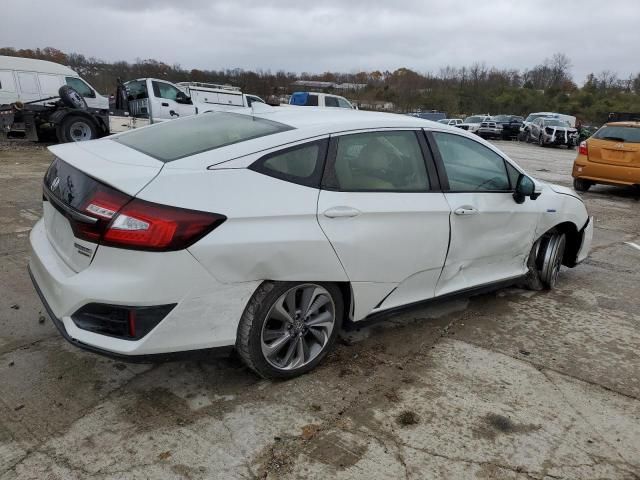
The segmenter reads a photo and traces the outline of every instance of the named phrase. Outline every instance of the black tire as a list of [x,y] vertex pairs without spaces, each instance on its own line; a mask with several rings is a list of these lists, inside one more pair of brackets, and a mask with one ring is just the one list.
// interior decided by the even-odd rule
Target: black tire
[[562,233],[553,231],[547,233],[535,243],[530,253],[528,264],[529,268],[526,279],[527,287],[532,290],[548,290],[553,289],[556,285],[566,246],[566,235]]
[[64,85],[59,89],[58,93],[64,105],[70,108],[85,110],[88,108],[85,99],[74,89],[68,85]]
[[[248,302],[239,323],[236,341],[236,349],[239,355],[248,367],[263,378],[284,379],[295,377],[308,372],[317,366],[332,348],[342,325],[344,309],[343,298],[340,290],[335,284],[319,282],[276,282],[266,281],[261,284]],[[307,285],[313,285],[323,288],[329,295],[333,301],[334,321],[332,330],[320,352],[311,360],[302,366],[289,369],[282,369],[275,366],[266,358],[263,352],[263,331],[266,322],[271,320],[267,317],[280,298],[297,287],[303,287]]]
[[540,134],[538,140],[538,145],[542,147],[544,147],[546,146],[544,142],[544,140],[542,134]]
[[581,192],[585,192],[588,191],[593,184],[593,182],[586,180],[578,178],[574,178],[573,183],[574,190]]
[[98,137],[97,128],[94,122],[90,119],[81,115],[68,115],[63,120],[56,130],[58,138],[61,143],[85,141],[96,139]]

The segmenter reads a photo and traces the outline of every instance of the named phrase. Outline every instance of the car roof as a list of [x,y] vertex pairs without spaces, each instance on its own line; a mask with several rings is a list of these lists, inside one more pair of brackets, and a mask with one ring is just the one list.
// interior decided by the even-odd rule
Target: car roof
[[[407,115],[346,109],[292,106],[274,107],[262,104],[255,108],[238,108],[231,111],[211,110],[211,113],[240,114],[281,123],[293,127],[282,132],[232,144],[166,163],[164,169],[198,169],[205,165],[214,165],[266,150],[329,135],[375,129],[412,129],[427,128],[433,131],[449,132],[473,138],[477,141],[482,141],[474,135],[451,125],[444,124]],[[152,125],[144,128],[155,128]],[[173,121],[180,122],[182,118]],[[210,114],[206,112],[199,115]]]
[[68,67],[52,62],[43,60],[8,56],[0,56],[0,69],[5,70],[13,70],[34,72],[41,73],[65,75],[77,77],[77,73]]
[[620,122],[610,122],[605,125],[610,126],[618,126],[633,127],[640,128],[640,122],[628,121],[622,121]]
[[424,128],[435,125],[442,126],[436,122],[406,115],[389,113],[346,109],[331,109],[316,107],[274,107],[271,111],[253,113],[254,116],[286,124],[302,131],[309,130],[314,130],[314,134],[322,134],[350,130],[355,130],[377,128]]

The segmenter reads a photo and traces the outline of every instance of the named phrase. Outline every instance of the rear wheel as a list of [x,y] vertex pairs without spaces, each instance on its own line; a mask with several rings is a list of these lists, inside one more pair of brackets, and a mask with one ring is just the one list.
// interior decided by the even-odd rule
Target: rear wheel
[[240,356],[249,367],[262,377],[269,378],[291,378],[307,372],[317,366],[330,350],[341,327],[343,314],[343,302],[341,292],[334,284],[325,283],[264,282],[256,291],[246,307],[240,322],[236,342],[236,348]]
[[91,140],[97,138],[97,129],[94,122],[82,116],[74,115],[70,115],[65,117],[57,131],[59,140],[62,142],[78,142]]
[[575,190],[581,192],[585,192],[589,190],[589,189],[593,184],[593,182],[586,180],[578,178],[573,179],[573,186]]

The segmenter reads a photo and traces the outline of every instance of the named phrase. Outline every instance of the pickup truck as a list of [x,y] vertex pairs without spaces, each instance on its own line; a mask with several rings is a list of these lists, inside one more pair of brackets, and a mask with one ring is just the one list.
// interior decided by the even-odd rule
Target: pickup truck
[[[244,94],[234,89],[219,89],[224,93],[212,92],[211,84],[182,83],[177,85],[167,81],[153,78],[141,78],[118,84],[115,103],[110,105],[108,110],[89,107],[83,96],[68,85],[60,87],[57,96],[36,99],[30,102],[15,102],[8,105],[0,105],[0,139],[7,138],[11,135],[22,134],[23,138],[34,141],[40,140],[49,131],[55,128],[55,136],[60,143],[89,140],[156,123],[217,109],[241,108],[263,100],[258,97]],[[190,94],[194,94],[197,98],[191,98]],[[202,98],[205,93],[210,96]]]

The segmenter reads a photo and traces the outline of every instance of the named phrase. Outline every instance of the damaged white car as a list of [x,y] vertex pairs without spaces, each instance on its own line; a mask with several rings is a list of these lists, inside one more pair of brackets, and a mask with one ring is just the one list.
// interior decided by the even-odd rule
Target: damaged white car
[[425,301],[520,282],[537,289],[554,287],[562,264],[571,268],[587,257],[594,227],[582,200],[574,191],[536,181],[493,145],[463,130],[409,116],[326,108],[274,108],[254,106],[241,112],[204,113],[93,141],[48,147],[56,157],[43,179],[44,216],[29,234],[32,251],[29,267],[33,282],[52,320],[66,339],[82,348],[124,359],[216,347],[235,347],[248,366],[262,376],[286,378],[310,371],[326,356],[344,322],[359,322]]
[[578,135],[577,129],[573,128],[566,121],[555,118],[547,118],[541,117],[536,119],[528,126],[528,141],[536,142],[541,146],[567,146],[567,148],[572,149],[577,145]]

